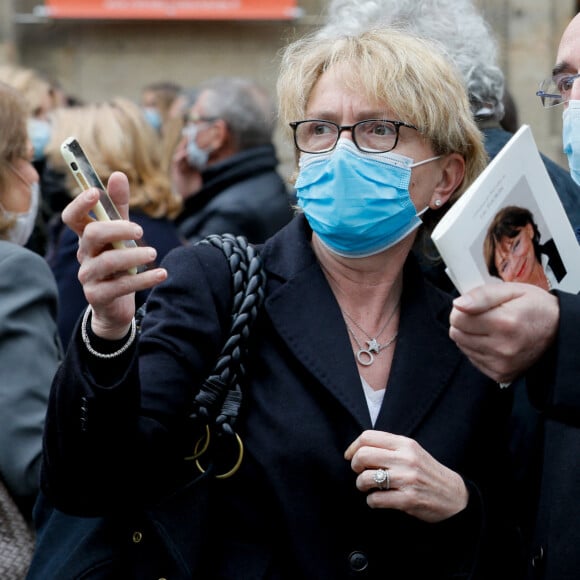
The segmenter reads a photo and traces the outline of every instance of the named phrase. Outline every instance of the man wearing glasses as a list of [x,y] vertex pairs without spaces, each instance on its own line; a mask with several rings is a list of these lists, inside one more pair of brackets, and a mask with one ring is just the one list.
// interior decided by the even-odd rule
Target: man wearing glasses
[[[521,375],[525,375],[530,399],[544,416],[544,433],[541,462],[541,479],[535,526],[529,553],[529,579],[558,580],[578,579],[580,572],[580,500],[580,380],[580,297],[559,291],[546,292],[532,285],[506,283],[483,286],[455,300],[451,321],[450,335],[478,368],[499,382],[509,382]],[[561,40],[552,76],[541,84],[537,93],[544,107],[560,106],[563,111],[563,144],[573,180],[580,184],[580,14],[566,28]]]
[[174,155],[171,170],[174,189],[184,197],[184,209],[175,221],[184,240],[194,243],[211,234],[229,233],[246,236],[251,243],[262,243],[292,218],[291,195],[278,169],[278,160],[273,138],[276,115],[274,105],[266,91],[251,79],[239,77],[214,77],[199,85],[197,95],[186,116],[182,139]]

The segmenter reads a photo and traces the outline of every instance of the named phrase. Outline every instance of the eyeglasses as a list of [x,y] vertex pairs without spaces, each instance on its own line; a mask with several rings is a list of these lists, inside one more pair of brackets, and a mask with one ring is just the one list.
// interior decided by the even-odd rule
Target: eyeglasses
[[580,74],[573,75],[567,74],[560,74],[544,80],[540,84],[539,90],[536,93],[545,108],[550,108],[568,102],[573,85],[576,79],[580,78]]
[[315,154],[325,153],[333,150],[336,146],[342,132],[346,130],[351,131],[352,139],[356,147],[363,152],[374,153],[382,153],[390,151],[396,147],[399,136],[399,130],[401,126],[419,130],[414,126],[405,122],[377,119],[367,119],[351,125],[339,125],[331,121],[319,120],[303,120],[289,123],[293,130],[295,145],[300,152]]
[[213,122],[217,121],[220,117],[204,117],[197,115],[189,114],[184,116],[184,122],[187,126],[187,124],[196,124],[202,122]]

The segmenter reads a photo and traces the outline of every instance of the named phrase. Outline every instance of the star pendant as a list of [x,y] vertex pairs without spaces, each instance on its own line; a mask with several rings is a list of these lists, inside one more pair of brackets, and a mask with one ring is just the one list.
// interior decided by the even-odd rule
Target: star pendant
[[372,340],[366,341],[368,346],[368,350],[369,352],[373,352],[377,354],[380,352],[380,345],[376,339],[377,338],[373,338]]

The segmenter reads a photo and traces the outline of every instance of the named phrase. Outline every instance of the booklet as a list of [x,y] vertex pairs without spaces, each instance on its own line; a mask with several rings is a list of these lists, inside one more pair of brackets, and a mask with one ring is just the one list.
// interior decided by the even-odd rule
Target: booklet
[[432,239],[445,263],[447,275],[461,294],[485,283],[509,281],[534,283],[575,293],[580,292],[580,245],[543,162],[529,126],[523,125],[439,222],[432,233]]

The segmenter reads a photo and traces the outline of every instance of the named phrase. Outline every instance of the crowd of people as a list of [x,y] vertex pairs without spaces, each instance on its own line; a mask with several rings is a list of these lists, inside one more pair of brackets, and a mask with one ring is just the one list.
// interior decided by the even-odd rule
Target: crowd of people
[[[165,81],[145,85],[138,101],[122,96],[95,102],[65,95],[58,83],[31,68],[0,65],[0,260],[4,292],[0,312],[0,477],[37,540],[26,580],[168,577],[214,580],[356,578],[508,580],[572,580],[580,567],[577,490],[580,485],[580,391],[577,385],[578,297],[555,288],[566,271],[557,250],[542,238],[533,214],[521,207],[504,207],[489,225],[483,250],[489,273],[501,280],[459,296],[435,254],[429,233],[512,136],[519,122],[498,61],[494,33],[471,0],[329,0],[324,25],[283,49],[276,99],[251,78],[217,76],[192,87]],[[250,332],[240,413],[231,429],[200,423],[193,404],[227,339],[235,283],[221,251],[202,240],[224,233],[245,237],[257,250],[265,275],[265,298]],[[541,156],[572,225],[580,230],[580,36],[580,14],[564,30],[553,70],[537,92],[543,106],[563,108],[563,144],[570,171]],[[107,222],[94,220],[95,191],[78,187],[61,155],[60,146],[69,135],[78,138],[124,219]],[[239,443],[239,463],[232,477],[210,479],[198,462],[199,443],[216,430],[222,447],[233,434]],[[282,177],[273,137],[277,121],[296,148],[296,170],[293,178]],[[200,497],[185,491],[200,473],[212,482]],[[138,240],[136,247],[116,249],[122,240]],[[163,525],[153,515],[170,504]],[[148,306],[136,325],[139,307]]]

